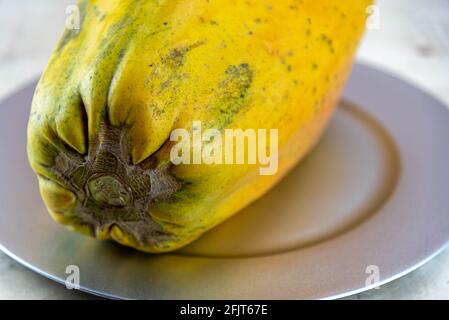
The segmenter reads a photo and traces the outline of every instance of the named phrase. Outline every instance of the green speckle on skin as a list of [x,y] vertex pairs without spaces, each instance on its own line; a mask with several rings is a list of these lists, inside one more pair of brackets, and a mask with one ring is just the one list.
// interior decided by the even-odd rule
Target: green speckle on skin
[[322,35],[321,33],[320,40],[323,42],[327,45],[331,53],[334,53],[335,51],[333,43],[333,40],[325,34],[323,33]]
[[66,29],[62,37],[56,50],[59,51],[63,49],[69,42],[79,34],[78,30],[72,30]]
[[216,101],[213,108],[220,114],[221,123],[216,126],[221,128],[226,127],[232,120],[233,116],[241,111],[246,102],[253,79],[253,72],[247,63],[243,63],[237,66],[231,65],[225,72],[225,78],[220,83],[216,92]]
[[[165,91],[172,90],[172,98],[168,99],[164,105],[166,107],[174,101],[179,86],[184,80],[188,79],[188,74],[182,72],[182,67],[184,66],[187,54],[192,50],[201,46],[206,43],[203,41],[199,41],[191,45],[179,47],[171,49],[166,55],[160,58],[160,63],[156,64],[151,63],[149,66],[152,68],[150,75],[145,81],[145,85],[156,94],[160,94]],[[155,78],[161,81],[157,88],[154,88],[152,83]]]

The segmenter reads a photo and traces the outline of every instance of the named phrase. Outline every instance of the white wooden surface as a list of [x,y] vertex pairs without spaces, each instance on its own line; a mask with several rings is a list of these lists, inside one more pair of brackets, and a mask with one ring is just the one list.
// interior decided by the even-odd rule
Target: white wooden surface
[[[449,0],[381,0],[377,2],[380,14],[379,28],[368,31],[358,53],[359,60],[396,74],[431,93],[449,106]],[[75,1],[61,0],[0,0],[0,100],[13,92],[42,71],[48,59],[64,25],[66,7]],[[449,299],[449,249],[414,272],[380,288],[349,297],[351,299]],[[89,295],[74,291],[69,291],[63,286],[54,283],[20,266],[5,255],[0,253],[0,299],[79,299],[92,298]]]

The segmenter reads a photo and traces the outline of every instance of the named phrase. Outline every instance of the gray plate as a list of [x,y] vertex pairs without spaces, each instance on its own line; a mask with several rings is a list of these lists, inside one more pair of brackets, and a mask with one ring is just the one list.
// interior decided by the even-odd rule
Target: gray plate
[[[36,180],[27,163],[25,149],[27,120],[34,82],[4,102],[0,107],[0,232],[1,249],[19,262],[39,273],[59,282],[65,282],[67,265],[77,265],[80,269],[81,289],[94,294],[115,298],[176,299],[268,299],[335,298],[362,291],[394,279],[420,266],[444,248],[449,239],[449,111],[439,102],[415,88],[391,76],[362,65],[356,65],[347,87],[344,99],[324,137],[312,153],[277,186],[264,197],[187,248],[178,253],[155,256],[132,251],[109,242],[100,242],[70,232],[50,220],[39,196]],[[379,283],[372,282],[375,271],[379,271]]]

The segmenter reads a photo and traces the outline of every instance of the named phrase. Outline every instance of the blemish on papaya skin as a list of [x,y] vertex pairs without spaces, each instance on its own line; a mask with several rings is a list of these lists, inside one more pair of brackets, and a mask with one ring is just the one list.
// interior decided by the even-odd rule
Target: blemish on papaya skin
[[97,6],[97,5],[94,4],[92,7],[92,12],[93,12],[95,16],[99,16],[100,14],[100,12]]
[[173,67],[180,67],[184,65],[185,61],[185,57],[188,52],[205,44],[205,41],[199,41],[191,45],[185,47],[181,47],[172,49],[168,55],[164,57],[161,58],[161,62],[172,66]]
[[224,79],[220,82],[216,91],[214,105],[211,112],[216,112],[220,114],[220,123],[213,124],[213,120],[210,126],[214,126],[217,128],[223,128],[229,125],[233,118],[237,113],[241,112],[245,105],[248,97],[250,88],[253,80],[253,72],[248,63],[243,63],[237,66],[232,65],[226,69]]
[[327,34],[322,33],[320,37],[320,41],[324,42],[328,47],[331,53],[334,53],[335,51],[333,43],[333,40],[326,35]]
[[180,70],[184,65],[185,63],[186,56],[190,51],[203,45],[207,42],[203,41],[199,41],[191,45],[171,49],[169,53],[160,59],[160,65],[155,68],[146,81],[146,84],[151,84],[152,80],[157,77],[160,72],[161,68],[167,69],[168,74],[164,80],[162,80],[160,85],[158,89],[158,93],[161,93],[170,87],[174,80],[182,81],[183,80],[188,79],[188,75],[181,73]]

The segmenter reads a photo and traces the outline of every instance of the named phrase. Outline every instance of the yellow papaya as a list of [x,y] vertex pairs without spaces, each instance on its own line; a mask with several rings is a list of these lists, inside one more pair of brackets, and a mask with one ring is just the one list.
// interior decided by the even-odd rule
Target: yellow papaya
[[[154,253],[172,251],[188,244],[265,193],[302,158],[318,139],[332,113],[349,72],[357,44],[363,32],[369,0],[251,0],[245,1],[205,0],[81,0],[78,4],[80,15],[80,29],[65,30],[37,86],[32,105],[28,128],[28,159],[37,175],[41,194],[51,216],[73,230],[102,239],[112,239],[124,245]],[[175,129],[195,130],[194,122],[221,134],[228,129],[277,130],[276,145],[278,159],[276,175],[260,175],[261,163],[174,163],[170,156],[177,143],[170,138]],[[263,147],[270,151],[270,142]],[[194,144],[188,146],[194,154]]]

